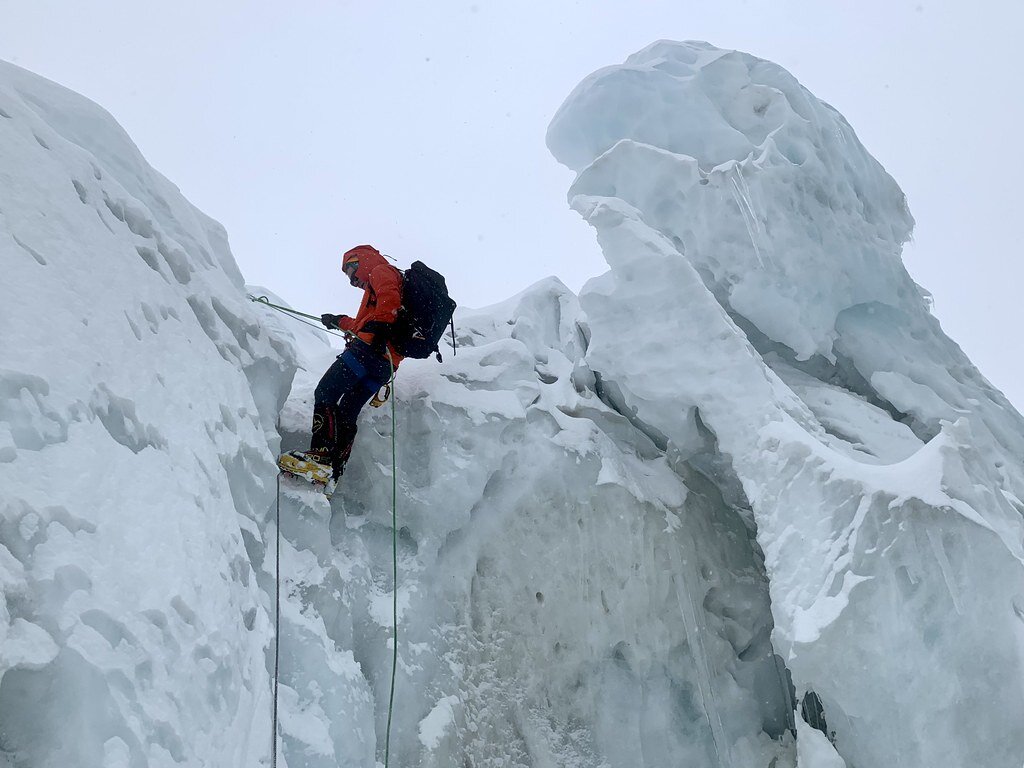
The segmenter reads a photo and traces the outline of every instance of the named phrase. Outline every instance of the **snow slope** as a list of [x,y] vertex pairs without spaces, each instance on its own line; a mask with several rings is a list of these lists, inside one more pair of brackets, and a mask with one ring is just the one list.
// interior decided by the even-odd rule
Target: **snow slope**
[[[551,122],[549,147],[578,174],[569,203],[594,226],[610,268],[576,296],[553,277],[494,307],[457,313],[457,356],[402,363],[392,411],[366,408],[344,485],[331,502],[293,481],[274,482],[273,451],[306,445],[314,384],[337,352],[320,332],[249,303],[222,231],[149,167],[110,117],[86,100],[9,65],[0,65],[0,316],[5,352],[0,369],[0,575],[0,760],[12,766],[244,766],[270,763],[276,516],[281,516],[280,766],[377,766],[383,762],[393,639],[391,603],[397,596],[401,626],[390,764],[408,766],[869,768],[878,765],[1019,767],[1022,761],[1024,579],[1021,572],[1024,422],[942,332],[898,257],[913,224],[898,186],[868,154],[845,121],[774,64],[700,43],[659,43],[584,80]],[[398,584],[392,576],[392,479],[398,484]],[[339,311],[353,310],[358,296],[339,278]]]

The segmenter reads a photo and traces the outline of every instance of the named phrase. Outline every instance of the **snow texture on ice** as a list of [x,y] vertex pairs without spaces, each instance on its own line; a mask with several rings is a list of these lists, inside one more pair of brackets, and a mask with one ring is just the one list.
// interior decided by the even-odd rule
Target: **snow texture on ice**
[[[793,751],[787,740],[791,702],[782,666],[771,652],[767,584],[749,523],[699,471],[674,463],[652,438],[604,400],[586,358],[588,332],[576,297],[556,279],[547,279],[494,308],[461,312],[456,321],[460,351],[441,366],[432,360],[403,362],[396,384],[398,436],[400,665],[391,756],[401,765],[634,765],[642,753],[650,765],[713,764],[719,750],[765,764]],[[308,492],[290,496],[282,532],[299,551],[313,549],[322,590],[290,590],[305,615],[329,617],[327,648],[349,648],[369,683],[367,715],[374,721],[358,743],[380,757],[387,710],[393,589],[390,572],[390,413],[367,409],[342,486],[326,514]],[[284,447],[301,446],[307,438],[312,388],[337,351],[325,349],[297,375],[282,425]],[[311,759],[312,744],[288,735],[283,742],[290,764],[331,765],[331,758]],[[336,742],[334,760],[351,759],[354,734]],[[295,666],[316,670],[315,655]]]
[[612,271],[586,285],[580,297],[592,334],[586,362],[612,382],[633,418],[664,433],[670,451],[693,441],[682,415],[695,410],[740,484],[754,516],[770,579],[775,647],[783,656],[799,693],[816,692],[840,753],[851,765],[979,765],[1016,767],[1024,753],[1024,701],[1022,523],[1024,421],[939,328],[926,294],[909,278],[898,257],[913,225],[901,190],[862,146],[845,120],[774,63],[698,43],[659,42],[582,82],[554,118],[547,138],[555,156],[578,172],[569,201],[594,227]]
[[[15,767],[269,764],[277,498],[281,499],[281,766],[378,766],[383,760],[396,597],[400,624],[391,764],[601,768],[680,766],[807,768],[890,765],[1019,768],[1024,750],[1024,581],[1022,577],[1024,421],[944,334],[899,258],[913,224],[902,193],[839,115],[773,63],[700,43],[660,42],[582,81],[553,119],[547,140],[555,156],[578,173],[568,201],[594,227],[610,268],[576,295],[552,277],[493,307],[457,313],[457,356],[403,363],[395,387],[397,435],[388,409],[365,409],[345,480],[332,501],[294,480],[275,484],[274,451],[306,447],[314,386],[338,353],[323,332],[246,301],[246,291],[284,303],[265,288],[244,287],[222,231],[149,167],[110,116],[81,97],[9,65],[0,65],[0,316],[5,352],[0,370],[0,758]],[[398,480],[398,584],[391,577],[391,478]],[[339,277],[339,311],[353,311],[359,296]]]
[[263,531],[274,494],[275,421],[296,365],[291,345],[261,325],[248,302],[223,229],[189,204],[172,184],[150,168],[127,136],[102,109],[69,91],[8,64],[0,63],[0,327],[4,338],[0,371],[0,489],[0,753],[9,765],[37,768],[108,765],[255,765],[269,753],[270,713],[266,656],[271,638],[267,593],[253,576],[264,551]]

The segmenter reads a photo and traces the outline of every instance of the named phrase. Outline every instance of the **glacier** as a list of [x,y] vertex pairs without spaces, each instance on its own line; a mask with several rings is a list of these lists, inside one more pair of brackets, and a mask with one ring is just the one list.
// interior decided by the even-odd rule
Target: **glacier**
[[252,765],[268,751],[270,718],[266,644],[273,625],[253,567],[274,493],[276,418],[296,364],[292,348],[263,329],[251,311],[223,229],[188,203],[174,186],[147,165],[132,142],[108,114],[83,98],[9,64],[0,65],[0,228],[2,358],[0,363],[0,569],[4,599],[0,604],[0,752],[9,766]]
[[[943,332],[899,257],[914,224],[903,194],[841,116],[775,63],[701,43],[660,41],[581,82],[551,121],[546,141],[555,157],[576,173],[568,204],[593,227],[609,268],[575,294],[554,276],[495,306],[457,312],[455,356],[403,363],[395,383],[394,410],[366,408],[344,483],[332,500],[276,475],[275,453],[306,445],[314,385],[338,352],[327,335],[246,299],[273,289],[245,285],[222,230],[149,166],[116,121],[90,101],[14,66],[0,63],[0,329],[0,577],[0,764],[19,767],[271,765],[274,660],[280,661],[278,765],[375,767],[384,763],[396,602],[400,633],[389,763],[404,766],[868,768],[875,765],[1019,767],[1024,761],[1024,420]],[[392,482],[397,484],[398,531],[392,525]],[[397,542],[399,580],[392,579],[392,536]],[[356,299],[339,276],[339,301]]]

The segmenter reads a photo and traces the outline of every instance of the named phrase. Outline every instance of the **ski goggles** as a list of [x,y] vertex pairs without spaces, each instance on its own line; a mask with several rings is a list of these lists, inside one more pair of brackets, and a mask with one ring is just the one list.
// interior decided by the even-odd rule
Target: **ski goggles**
[[357,281],[355,274],[359,265],[358,259],[353,259],[344,264],[343,271],[349,279],[351,285],[356,285]]

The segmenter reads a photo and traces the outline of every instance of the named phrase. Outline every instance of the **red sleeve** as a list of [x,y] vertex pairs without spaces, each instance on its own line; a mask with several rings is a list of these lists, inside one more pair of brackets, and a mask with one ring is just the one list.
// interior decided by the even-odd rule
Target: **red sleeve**
[[360,329],[369,322],[378,322],[391,323],[395,321],[402,301],[402,278],[398,270],[386,264],[382,264],[371,271],[368,277],[368,282],[376,297],[376,307],[367,307],[365,313],[360,311],[358,319]]

